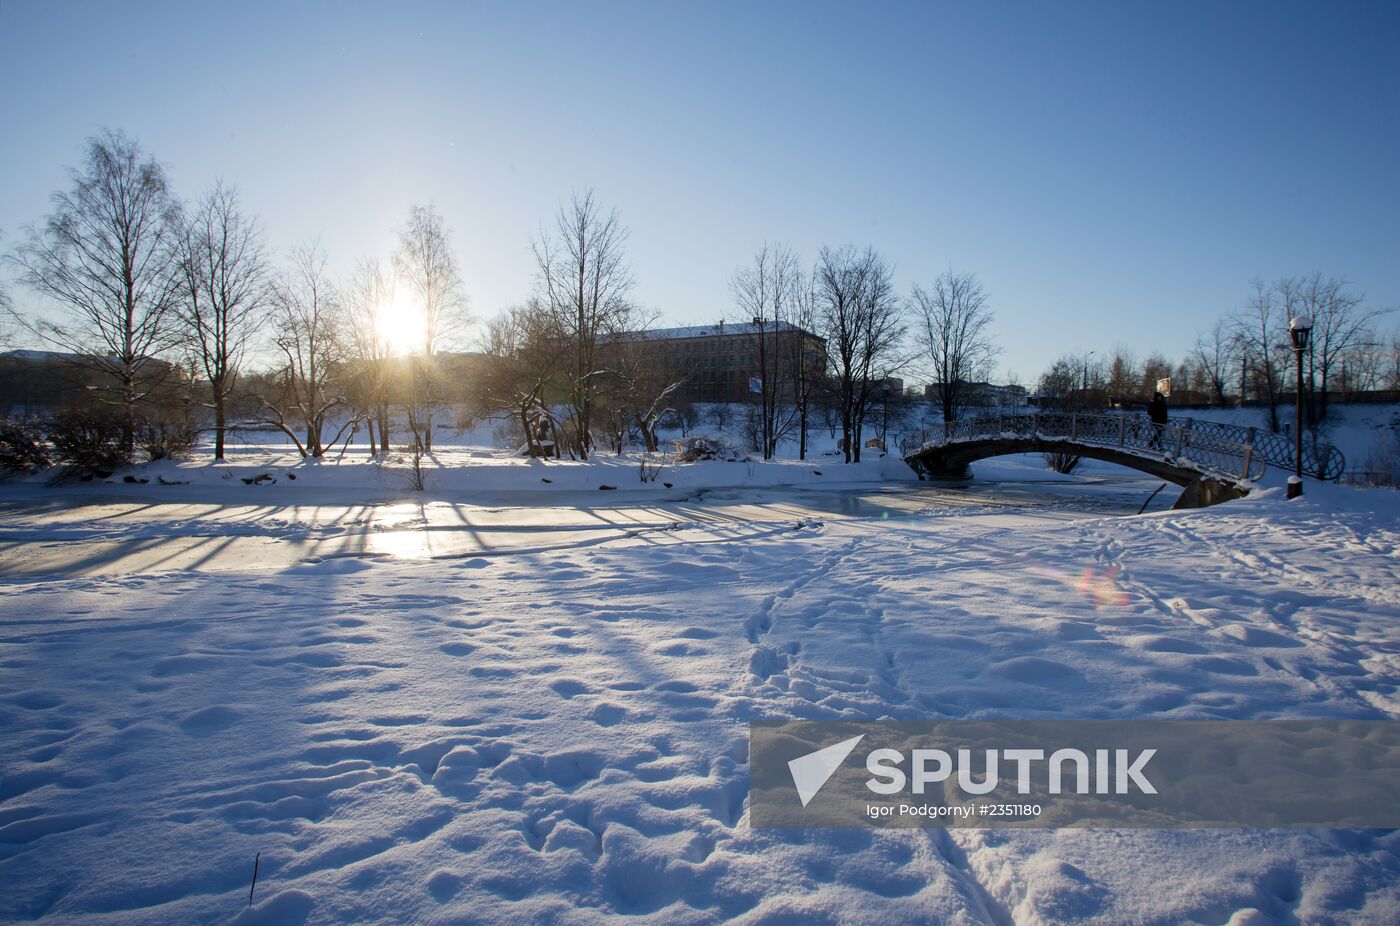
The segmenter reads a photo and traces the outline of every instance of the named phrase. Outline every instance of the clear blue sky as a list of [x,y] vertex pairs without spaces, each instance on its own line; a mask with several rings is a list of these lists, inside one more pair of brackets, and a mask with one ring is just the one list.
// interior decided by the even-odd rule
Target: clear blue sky
[[387,254],[410,203],[433,202],[449,219],[476,315],[489,315],[530,292],[529,238],[573,189],[591,186],[629,225],[637,297],[672,323],[710,321],[732,312],[726,280],[762,240],[786,241],[810,258],[822,243],[874,244],[895,263],[901,290],[950,268],[978,273],[994,301],[1005,368],[1029,382],[1059,352],[1123,343],[1180,357],[1200,328],[1243,302],[1250,279],[1317,270],[1346,276],[1377,305],[1400,304],[1400,3],[693,3],[100,3],[0,1],[0,228],[12,244],[21,226],[41,218],[88,135],[101,126],[125,129],[168,165],[181,195],[194,197],[217,176],[237,183],[279,250],[318,235],[339,269],[365,254]]

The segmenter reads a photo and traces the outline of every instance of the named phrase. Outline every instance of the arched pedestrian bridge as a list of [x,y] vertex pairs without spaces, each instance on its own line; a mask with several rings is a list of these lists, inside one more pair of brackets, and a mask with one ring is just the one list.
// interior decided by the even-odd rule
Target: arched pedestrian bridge
[[[1193,419],[1180,419],[1158,426],[1142,415],[1041,412],[981,416],[934,425],[903,440],[903,458],[922,478],[960,480],[969,478],[968,466],[979,459],[1028,452],[1059,453],[1090,458],[1134,468],[1186,488],[1175,507],[1197,507],[1244,496],[1270,463],[1293,470],[1293,444],[1282,436],[1241,427]],[[1339,451],[1329,445],[1304,445],[1304,471],[1318,478],[1339,478],[1345,463]]]

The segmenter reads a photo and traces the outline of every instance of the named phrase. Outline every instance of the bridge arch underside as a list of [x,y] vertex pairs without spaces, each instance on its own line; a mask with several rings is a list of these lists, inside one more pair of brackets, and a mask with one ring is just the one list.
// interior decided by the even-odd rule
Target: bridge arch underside
[[1245,496],[1249,490],[1237,482],[1228,478],[1203,474],[1198,470],[1180,466],[1158,457],[1139,455],[1114,448],[1077,443],[1073,440],[1027,437],[961,441],[938,447],[928,447],[906,457],[906,461],[923,479],[960,481],[970,479],[970,464],[979,460],[1000,456],[1028,453],[1060,453],[1084,457],[1135,469],[1185,488],[1175,508],[1195,508]]

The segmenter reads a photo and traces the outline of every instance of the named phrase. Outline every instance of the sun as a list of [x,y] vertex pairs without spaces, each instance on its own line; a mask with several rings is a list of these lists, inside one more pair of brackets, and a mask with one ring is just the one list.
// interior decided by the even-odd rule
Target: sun
[[396,286],[389,300],[383,303],[376,315],[375,323],[379,335],[388,345],[393,354],[402,356],[412,354],[422,349],[424,340],[425,316],[421,301],[405,286]]

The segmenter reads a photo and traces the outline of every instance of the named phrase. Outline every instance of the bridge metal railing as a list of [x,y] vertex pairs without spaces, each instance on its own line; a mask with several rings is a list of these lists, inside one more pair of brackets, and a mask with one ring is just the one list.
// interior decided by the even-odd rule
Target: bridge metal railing
[[[905,457],[925,448],[968,440],[1022,437],[1072,441],[1192,464],[1199,468],[1246,479],[1259,479],[1269,463],[1291,470],[1294,466],[1293,444],[1285,436],[1222,423],[1186,418],[1158,426],[1141,415],[1058,412],[1036,412],[978,416],[930,426],[905,438],[900,445]],[[1304,444],[1304,472],[1321,479],[1338,479],[1346,466],[1341,452],[1328,444]]]

